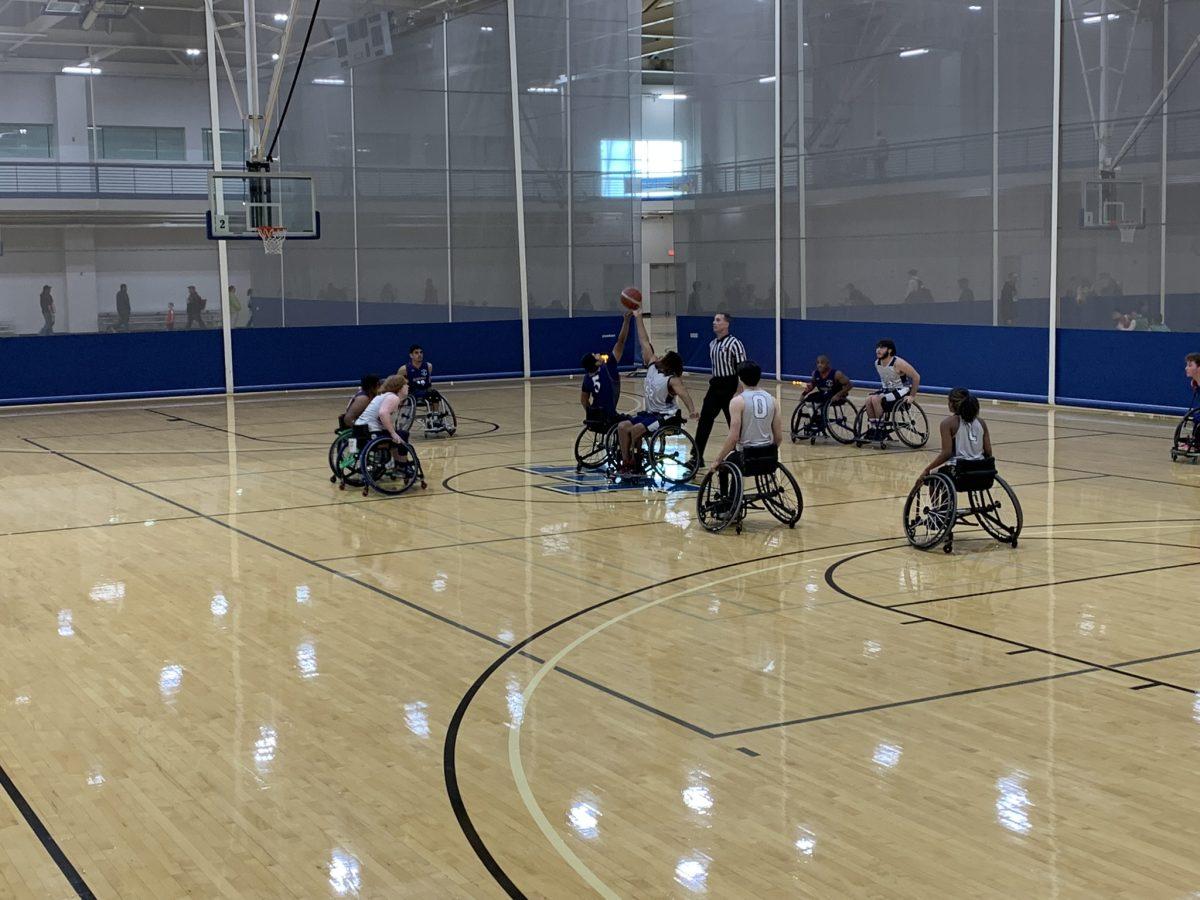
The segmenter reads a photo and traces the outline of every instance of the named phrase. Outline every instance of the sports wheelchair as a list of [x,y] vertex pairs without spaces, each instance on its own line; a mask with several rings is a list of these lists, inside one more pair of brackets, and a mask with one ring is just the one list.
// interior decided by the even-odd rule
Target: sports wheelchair
[[351,447],[355,432],[351,427],[338,430],[329,450],[329,464],[333,473],[329,482],[339,484],[339,489],[344,490],[347,485],[362,489],[363,496],[367,496],[372,489],[385,496],[399,496],[419,482],[422,489],[427,487],[423,469],[414,447],[406,441],[401,442],[408,456],[398,463],[392,453],[395,443],[387,434],[374,435],[363,447]]
[[[910,545],[925,551],[943,542],[946,554],[953,551],[953,530],[957,524],[975,524],[996,540],[1016,548],[1023,525],[1023,512],[1018,499],[1012,489],[996,471],[994,458],[963,460],[951,463],[926,476],[910,493],[905,502],[903,519],[906,536]],[[957,496],[964,492],[969,500],[965,509],[959,506]]]
[[[626,421],[630,418],[621,414],[611,418],[604,411],[589,408],[586,413],[583,425],[575,440],[574,451],[577,473],[586,470],[597,470],[605,467],[610,460],[608,436],[611,429],[622,421]],[[613,429],[613,446],[617,446],[616,442],[616,433]]]
[[398,430],[410,432],[419,419],[425,438],[438,434],[455,435],[457,428],[457,420],[456,415],[449,401],[436,390],[430,389],[426,394],[419,396],[410,393],[400,407],[398,414]]
[[929,438],[929,428],[927,416],[918,403],[907,404],[900,400],[889,410],[885,411],[876,434],[868,437],[871,428],[866,406],[858,410],[854,427],[854,442],[857,447],[877,443],[880,450],[885,449],[889,440],[896,438],[911,449],[918,449],[925,446]]
[[[736,533],[741,533],[746,512],[753,509],[765,509],[781,523],[793,529],[803,513],[803,495],[794,475],[778,461],[778,447],[764,448],[746,448],[739,454],[732,454],[715,469],[707,474],[701,484],[697,499],[698,517],[703,529],[716,534],[733,523]],[[753,491],[746,491],[746,480],[753,478]]]
[[697,472],[699,461],[693,437],[683,428],[683,418],[681,413],[664,419],[657,431],[643,435],[634,451],[634,460],[643,469],[640,475],[629,476],[620,472],[621,453],[618,432],[619,425],[630,417],[623,417],[610,425],[604,436],[605,459],[603,463],[610,479],[614,481],[635,477],[656,479],[671,485],[678,485],[690,482]]
[[851,444],[855,439],[858,408],[848,397],[837,403],[832,402],[833,396],[825,396],[814,392],[798,403],[792,415],[789,434],[793,443],[807,439],[814,445],[818,436],[827,435],[840,444]]
[[1171,459],[1174,462],[1182,459],[1195,464],[1200,457],[1200,407],[1194,407],[1187,412],[1179,422],[1175,430],[1171,452]]

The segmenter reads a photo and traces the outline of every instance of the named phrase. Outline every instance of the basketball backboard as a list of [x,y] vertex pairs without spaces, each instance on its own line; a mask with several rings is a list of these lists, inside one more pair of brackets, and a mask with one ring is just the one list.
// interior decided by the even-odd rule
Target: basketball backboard
[[1144,185],[1142,181],[1105,179],[1085,180],[1081,186],[1080,226],[1085,229],[1098,229],[1141,228],[1145,226]]
[[315,190],[312,176],[305,175],[215,170],[209,173],[209,191],[210,207],[207,215],[208,235],[209,239],[246,240],[260,240],[259,228],[265,226],[285,229],[288,240],[320,238],[319,215],[315,208]]

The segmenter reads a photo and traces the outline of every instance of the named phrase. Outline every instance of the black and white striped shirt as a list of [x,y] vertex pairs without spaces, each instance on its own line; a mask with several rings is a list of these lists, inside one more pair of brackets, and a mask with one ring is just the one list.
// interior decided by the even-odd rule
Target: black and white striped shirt
[[731,334],[727,334],[724,338],[715,338],[710,344],[710,358],[713,377],[732,377],[737,375],[738,366],[747,359],[746,353],[742,342]]

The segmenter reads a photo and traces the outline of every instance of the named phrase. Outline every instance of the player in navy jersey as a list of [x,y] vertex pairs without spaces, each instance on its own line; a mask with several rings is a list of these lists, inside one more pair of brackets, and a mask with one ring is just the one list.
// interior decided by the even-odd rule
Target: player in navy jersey
[[616,340],[610,354],[585,353],[581,360],[581,366],[585,374],[582,385],[580,401],[585,410],[585,419],[605,428],[618,419],[617,404],[620,397],[621,385],[619,366],[623,356],[630,326],[630,313],[626,311]]
[[425,360],[423,348],[418,344],[413,344],[409,350],[410,361],[405,364],[401,373],[405,375],[409,388],[409,394],[417,401],[426,400],[430,413],[436,416],[442,414],[441,395],[432,387],[433,365]]
[[828,357],[820,354],[816,361],[816,368],[813,372],[807,385],[800,398],[802,402],[810,400],[819,406],[829,399],[835,404],[844,401],[852,389],[850,379],[842,372],[833,368]]

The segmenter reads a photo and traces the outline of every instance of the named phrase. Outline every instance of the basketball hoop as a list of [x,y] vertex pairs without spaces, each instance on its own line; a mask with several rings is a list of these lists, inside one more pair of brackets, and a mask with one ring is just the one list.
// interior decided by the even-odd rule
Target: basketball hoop
[[1138,227],[1134,224],[1120,224],[1119,227],[1121,243],[1132,244]]
[[263,243],[266,255],[281,255],[287,234],[286,228],[273,226],[260,226],[256,229]]

